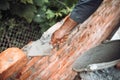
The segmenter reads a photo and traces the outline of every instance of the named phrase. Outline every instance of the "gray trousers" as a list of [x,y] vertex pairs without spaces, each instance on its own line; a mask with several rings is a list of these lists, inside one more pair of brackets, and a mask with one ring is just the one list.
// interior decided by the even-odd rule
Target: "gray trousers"
[[102,2],[104,0],[79,0],[72,12],[71,11],[70,18],[71,18],[78,23],[82,23],[93,13],[94,13],[99,6]]

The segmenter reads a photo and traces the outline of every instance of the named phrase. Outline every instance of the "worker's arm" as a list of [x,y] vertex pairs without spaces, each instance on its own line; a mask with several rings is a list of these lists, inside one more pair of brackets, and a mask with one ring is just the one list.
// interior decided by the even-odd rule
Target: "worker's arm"
[[95,12],[98,7],[99,7],[103,0],[79,0],[75,7],[71,13],[70,18],[77,22],[78,23],[83,23],[89,16]]
[[72,12],[71,11],[70,17],[68,17],[66,21],[64,23],[58,30],[54,32],[51,39],[51,43],[54,45],[64,42],[67,34],[74,28],[77,24],[82,23],[94,12],[95,12],[95,11],[99,6],[102,2],[104,0],[79,0],[79,1],[76,5]]

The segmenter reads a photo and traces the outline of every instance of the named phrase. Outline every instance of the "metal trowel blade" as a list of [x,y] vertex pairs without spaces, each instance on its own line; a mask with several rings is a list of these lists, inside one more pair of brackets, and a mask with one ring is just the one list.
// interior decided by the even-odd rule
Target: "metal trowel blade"
[[43,43],[45,44],[41,43],[42,42],[38,40],[33,42],[32,43],[27,45],[23,48],[24,52],[27,52],[25,53],[29,56],[43,56],[50,55],[50,53],[52,49],[52,45],[48,43]]
[[59,29],[61,25],[62,25],[64,21],[59,22],[57,23],[45,32],[42,34],[41,38],[37,40],[32,42],[33,43],[26,45],[27,46],[23,47],[23,51],[29,56],[43,56],[50,55],[51,50],[53,47],[50,43],[52,34],[58,29]]

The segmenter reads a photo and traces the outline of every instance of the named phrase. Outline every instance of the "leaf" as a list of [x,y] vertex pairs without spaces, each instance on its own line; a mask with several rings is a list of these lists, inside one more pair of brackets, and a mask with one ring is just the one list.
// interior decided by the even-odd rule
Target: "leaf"
[[57,13],[55,13],[56,18],[57,17],[61,17],[63,15],[59,12]]
[[41,7],[45,5],[45,4],[49,2],[48,0],[34,0],[34,4]]
[[27,0],[27,2],[33,4],[33,0]]
[[40,23],[45,21],[45,16],[43,16],[39,14],[35,15],[35,16],[33,20],[35,22]]
[[63,10],[59,11],[65,14],[67,14],[67,10],[65,9],[61,9]]
[[28,3],[33,4],[33,0],[21,0],[21,2],[25,4]]
[[38,9],[38,12],[37,13],[34,17],[33,21],[38,22],[36,23],[41,23],[45,21],[46,21],[45,11],[41,10],[43,9]]
[[46,12],[47,8],[47,6],[45,5],[43,6],[41,6],[43,7],[39,9],[38,12],[41,10],[45,12]]
[[46,12],[47,19],[51,19],[51,18],[55,17],[55,13],[51,10],[49,8]]
[[9,5],[10,6],[7,0],[0,0],[0,8],[1,10],[5,10],[9,9]]
[[11,27],[11,29],[15,27],[16,25],[17,27],[17,25],[14,18],[10,19],[9,19],[7,23],[7,26],[8,24],[10,29]]
[[48,0],[44,0],[45,4],[46,3],[50,2]]
[[17,4],[15,5],[17,6],[13,5],[12,8],[11,13],[12,13],[21,17],[23,17],[30,23],[32,20],[36,11],[36,7],[33,5],[28,4],[30,5],[26,4],[28,5],[23,5],[19,4],[21,5]]

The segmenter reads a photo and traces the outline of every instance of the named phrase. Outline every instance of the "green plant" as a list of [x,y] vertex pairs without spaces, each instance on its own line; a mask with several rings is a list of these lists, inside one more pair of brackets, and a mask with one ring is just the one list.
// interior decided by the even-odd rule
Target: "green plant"
[[0,42],[1,42],[0,46],[0,51],[1,51],[9,47],[14,46],[18,47],[22,47],[30,41],[32,40],[36,40],[36,39],[40,38],[41,34],[42,33],[47,30],[47,29],[58,21],[60,20],[68,14],[70,13],[75,4],[77,0],[0,0]]
[[[39,24],[41,28],[42,33],[43,32],[58,21],[64,17],[71,12],[72,9],[77,0],[0,0],[0,17],[1,21],[7,18],[12,19],[18,19],[15,17],[23,18],[23,21],[25,18],[27,24],[34,23]],[[8,25],[11,26],[11,24]]]

